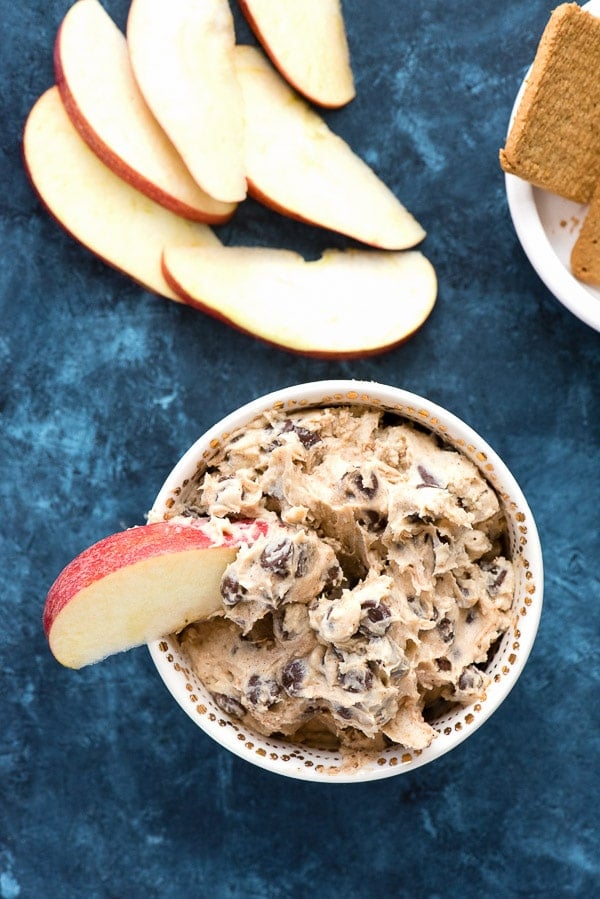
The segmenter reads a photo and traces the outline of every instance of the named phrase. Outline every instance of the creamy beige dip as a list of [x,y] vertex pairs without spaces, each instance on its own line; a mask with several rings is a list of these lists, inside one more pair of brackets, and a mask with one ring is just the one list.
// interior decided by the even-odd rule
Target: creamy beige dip
[[204,470],[182,488],[170,515],[266,519],[271,525],[266,536],[241,550],[221,582],[222,611],[211,619],[188,626],[179,638],[193,668],[221,708],[261,733],[324,745],[377,750],[393,742],[415,750],[425,748],[435,736],[430,718],[447,704],[469,705],[483,695],[488,681],[484,669],[497,640],[509,626],[515,585],[505,522],[497,495],[469,459],[410,422],[371,407],[332,407],[294,412],[270,412],[232,435]]

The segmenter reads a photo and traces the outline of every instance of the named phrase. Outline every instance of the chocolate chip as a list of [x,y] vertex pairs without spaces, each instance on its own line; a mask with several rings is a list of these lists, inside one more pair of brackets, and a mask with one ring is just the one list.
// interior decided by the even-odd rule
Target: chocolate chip
[[228,573],[221,581],[220,590],[223,601],[225,605],[232,606],[243,600],[248,591],[240,584],[238,580]]
[[458,680],[458,686],[461,691],[471,691],[480,689],[483,682],[482,676],[478,670],[472,666],[468,666],[462,672]]
[[437,628],[443,641],[446,643],[451,643],[454,638],[454,626],[450,618],[444,617],[437,623]]
[[495,565],[491,570],[491,574],[497,575],[491,584],[489,589],[493,592],[496,592],[500,587],[504,581],[507,575],[507,569],[503,568],[499,570]]
[[307,666],[305,660],[298,658],[288,662],[283,669],[281,676],[281,682],[285,690],[290,696],[294,696],[298,695],[305,680],[307,675]]
[[278,699],[281,693],[281,689],[274,679],[258,674],[253,674],[248,680],[246,687],[245,694],[249,703],[254,706],[262,706],[271,707]]
[[363,603],[361,607],[364,613],[361,617],[361,622],[359,628],[359,632],[366,636],[383,636],[387,631],[391,624],[391,612],[388,606],[382,601],[368,600]]
[[360,471],[352,471],[345,474],[342,480],[349,496],[355,496],[357,492],[369,499],[373,499],[379,487],[379,482],[375,472],[371,472],[367,480],[365,479]]
[[242,718],[246,715],[246,710],[242,704],[234,697],[226,694],[214,692],[212,695],[215,702],[220,709],[231,716],[237,718]]
[[294,428],[298,438],[305,448],[310,448],[322,441],[319,434],[301,426],[298,426]]
[[378,602],[371,600],[364,603],[362,607],[367,609],[367,618],[374,623],[380,622],[385,619],[389,618],[391,614],[389,608],[382,602]]
[[375,533],[379,533],[386,529],[387,523],[387,517],[373,510],[365,510],[358,520],[368,531]]
[[435,477],[421,465],[417,465],[417,469],[423,483],[417,485],[417,489],[424,487],[431,487],[440,488],[441,486]]
[[328,593],[332,591],[335,587],[339,586],[342,580],[343,574],[342,570],[339,564],[336,563],[329,568],[326,573],[326,579],[323,590]]
[[373,675],[368,669],[356,668],[339,675],[339,681],[341,686],[349,692],[356,693],[367,691],[372,687],[373,681]]
[[290,432],[293,431],[296,435],[304,447],[308,449],[320,442],[322,442],[322,438],[318,433],[299,425],[294,424],[291,420],[287,419],[285,422],[282,429],[282,433]]
[[309,569],[309,551],[306,545],[300,545],[298,552],[298,557],[295,572],[295,578],[303,578],[307,573]]
[[391,671],[390,674],[393,681],[398,681],[408,672],[410,667],[408,661],[405,657],[402,657],[394,666]]
[[270,571],[277,576],[282,578],[288,576],[291,571],[291,564],[293,556],[293,543],[287,538],[277,543],[273,541],[268,543],[261,554],[260,559],[260,564],[263,569]]

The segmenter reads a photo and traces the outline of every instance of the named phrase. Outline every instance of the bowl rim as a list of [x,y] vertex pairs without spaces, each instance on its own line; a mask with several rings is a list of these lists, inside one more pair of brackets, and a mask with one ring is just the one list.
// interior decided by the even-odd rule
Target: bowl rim
[[[196,677],[176,658],[177,648],[169,637],[148,643],[150,655],[167,689],[185,712],[204,733],[222,746],[245,760],[271,772],[301,780],[332,783],[363,782],[380,779],[413,770],[446,754],[478,729],[504,701],[520,677],[536,638],[543,602],[543,560],[538,532],[529,506],[516,480],[503,461],[483,437],[455,414],[426,398],[407,390],[371,381],[348,379],[328,379],[298,384],[273,391],[244,404],[218,421],[196,440],[173,467],[156,497],[151,513],[165,514],[174,490],[212,455],[233,429],[249,422],[265,411],[275,408],[297,409],[336,404],[357,404],[388,408],[436,432],[475,463],[499,494],[509,520],[512,509],[519,521],[521,546],[518,551],[523,562],[524,577],[531,578],[529,585],[523,588],[523,603],[518,614],[527,617],[526,627],[513,627],[519,643],[518,650],[510,655],[510,665],[503,666],[502,675],[496,674],[484,702],[462,708],[468,726],[446,727],[426,750],[405,752],[402,747],[396,747],[396,756],[384,751],[378,759],[348,770],[335,770],[331,754],[320,752],[331,764],[315,765],[306,761],[302,752],[281,754],[281,747],[290,747],[291,743],[257,735],[245,725],[240,729],[219,709],[216,715],[206,711],[206,702],[193,702],[204,689]],[[266,743],[269,750],[255,744]]]

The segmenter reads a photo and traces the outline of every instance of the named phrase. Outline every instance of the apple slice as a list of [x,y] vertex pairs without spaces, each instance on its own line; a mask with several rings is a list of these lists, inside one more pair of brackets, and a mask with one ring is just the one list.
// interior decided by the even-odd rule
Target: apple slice
[[63,227],[82,244],[109,264],[130,276],[146,288],[170,299],[180,300],[164,280],[161,269],[162,248],[170,243],[204,246],[221,244],[209,226],[188,221],[163,208],[136,190],[108,169],[84,142],[72,124],[63,106],[58,89],[54,87],[44,93],[31,110],[24,129],[23,148],[25,166],[34,187],[45,205]]
[[163,270],[168,283],[187,302],[202,310],[268,342],[302,354],[330,358],[364,356],[388,349],[406,340],[427,318],[435,302],[437,290],[436,275],[430,262],[418,251],[394,253],[370,250],[327,250],[318,261],[307,262],[297,253],[281,249],[220,247],[203,249],[169,247],[163,254]]
[[425,237],[424,230],[368,165],[353,152],[347,143],[329,129],[321,117],[289,87],[257,48],[241,45],[235,49],[236,68],[243,92],[246,116],[246,167],[249,193],[258,200],[283,214],[330,229],[383,249],[404,249],[415,245]]
[[233,522],[222,535],[208,520],[190,519],[182,523],[175,520],[158,522],[130,529],[107,537],[84,551],[66,566],[50,588],[43,611],[43,625],[52,653],[61,664],[71,668],[79,668],[96,662],[110,655],[178,631],[192,621],[207,617],[221,607],[219,584],[226,567],[235,559],[239,546],[255,540],[267,530],[265,522]]
[[332,108],[343,106],[353,99],[355,92],[348,45],[340,0],[239,0],[240,7],[255,34],[274,64],[290,84],[311,101],[325,107]]
[[67,13],[59,29],[55,45],[54,58],[57,82],[65,108],[83,139],[108,167],[150,198],[176,213],[192,220],[218,224],[227,221],[235,211],[236,205],[219,202],[203,191],[195,182],[178,153],[150,111],[133,76],[125,37],[97,0],[78,0]]
[[233,54],[235,39],[233,20],[228,0],[132,0],[127,23],[127,40],[134,74],[142,93],[155,116],[180,153],[197,183],[210,195],[224,202],[237,202],[244,199],[247,191],[243,149],[244,115],[241,91],[236,76]]

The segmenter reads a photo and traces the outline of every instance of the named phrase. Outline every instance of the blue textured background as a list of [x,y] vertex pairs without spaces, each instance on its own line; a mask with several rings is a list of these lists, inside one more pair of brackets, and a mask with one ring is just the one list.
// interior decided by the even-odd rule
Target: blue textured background
[[[1,257],[0,412],[1,570],[0,898],[208,897],[238,899],[495,896],[591,896],[598,884],[598,563],[599,336],[563,309],[532,272],[511,227],[497,158],[513,99],[553,5],[545,0],[468,3],[346,0],[344,5],[359,96],[347,109],[326,115],[331,124],[373,165],[430,232],[423,248],[438,269],[439,301],[426,326],[406,345],[383,356],[350,363],[312,361],[268,347],[196,312],[147,294],[75,244],[41,209],[20,166],[20,137],[26,113],[52,79],[52,42],[69,2],[1,2]],[[143,647],[76,674],[58,667],[46,647],[40,620],[45,593],[61,568],[80,550],[110,532],[141,522],[169,468],[202,431],[239,404],[284,385],[333,375],[375,379],[423,393],[461,416],[491,442],[517,476],[537,519],[545,553],[547,585],[540,635],[521,680],[499,712],[464,745],[433,765],[386,781],[363,785],[309,785],[275,777],[227,754],[204,736],[167,696]],[[249,202],[222,234],[227,241],[292,246],[311,254],[341,239],[279,217]],[[127,0],[108,0],[106,7],[123,26]],[[236,13],[241,39],[249,35]]]

